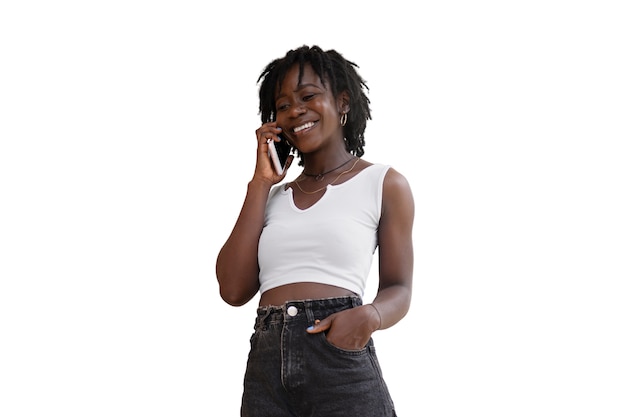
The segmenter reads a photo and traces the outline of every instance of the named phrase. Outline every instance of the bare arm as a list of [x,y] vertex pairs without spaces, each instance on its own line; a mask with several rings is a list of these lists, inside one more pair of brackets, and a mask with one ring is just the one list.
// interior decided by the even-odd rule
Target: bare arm
[[414,259],[412,237],[412,233],[414,217],[414,201],[410,187],[406,179],[400,174],[394,170],[390,170],[384,182],[383,203],[383,212],[379,227],[379,287],[377,295],[372,303],[380,314],[379,329],[391,327],[402,319],[409,310],[412,292],[413,264]]
[[[259,290],[258,244],[264,222],[265,209],[269,191],[272,185],[282,180],[286,174],[287,169],[279,177],[275,172],[267,155],[268,149],[266,138],[275,137],[280,131],[276,129],[276,123],[266,123],[256,131],[258,145],[257,150],[257,161],[253,179],[249,182],[246,196],[238,218],[230,235],[218,254],[216,265],[216,273],[220,289],[220,294],[223,300],[232,305],[239,306],[248,302]],[[291,155],[286,165],[289,166],[293,158]]]

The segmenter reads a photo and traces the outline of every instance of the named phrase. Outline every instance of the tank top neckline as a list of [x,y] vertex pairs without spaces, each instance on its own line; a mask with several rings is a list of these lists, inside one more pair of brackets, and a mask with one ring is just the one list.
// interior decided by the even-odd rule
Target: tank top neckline
[[325,199],[329,192],[333,189],[339,188],[345,185],[350,183],[354,180],[361,176],[361,174],[370,168],[380,164],[373,163],[365,167],[360,171],[354,175],[354,176],[343,182],[338,184],[327,184],[323,193],[321,197],[310,206],[306,208],[301,208],[297,206],[294,200],[293,187],[290,182],[281,187],[280,192],[284,194],[288,194],[290,204],[292,208],[298,212],[305,212],[311,210],[323,200]]

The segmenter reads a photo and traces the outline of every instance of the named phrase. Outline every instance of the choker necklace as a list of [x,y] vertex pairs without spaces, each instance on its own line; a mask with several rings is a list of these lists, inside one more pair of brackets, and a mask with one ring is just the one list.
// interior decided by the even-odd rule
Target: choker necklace
[[[346,170],[341,172],[334,180],[325,186],[314,191],[307,191],[303,190],[299,183],[297,179],[294,181],[297,186],[302,193],[311,195],[327,189],[328,185],[331,185],[338,181],[340,177],[344,174],[351,172],[355,167],[361,158],[357,157],[354,163],[350,168]],[[344,166],[347,162],[343,164]],[[351,161],[352,159],[348,160]],[[340,167],[336,168],[337,169]]]
[[323,180],[325,175],[334,171],[344,166],[354,158],[351,158],[346,161],[340,165],[328,171],[317,174],[309,174],[303,171],[302,173],[306,176],[315,178],[315,181],[319,181]]

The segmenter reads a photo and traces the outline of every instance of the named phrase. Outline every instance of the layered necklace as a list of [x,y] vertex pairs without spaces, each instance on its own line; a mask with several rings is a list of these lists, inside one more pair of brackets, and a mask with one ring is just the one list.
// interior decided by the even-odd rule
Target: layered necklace
[[[305,194],[314,194],[326,189],[328,185],[331,185],[337,182],[341,176],[352,171],[359,161],[361,159],[358,157],[356,157],[353,165],[349,169],[342,172],[331,182],[323,187],[313,191],[306,191],[302,189],[298,180],[294,181],[301,192]],[[309,174],[303,172],[304,175],[314,177],[316,181],[321,181],[324,177],[324,175],[334,171],[344,166],[349,162],[355,158],[351,158],[337,167],[330,170],[317,175]]]
[[306,176],[315,178],[315,181],[319,181],[323,180],[325,175],[334,171],[344,166],[354,158],[350,158],[338,166],[334,168],[324,172],[317,174],[311,174],[304,172],[302,173]]

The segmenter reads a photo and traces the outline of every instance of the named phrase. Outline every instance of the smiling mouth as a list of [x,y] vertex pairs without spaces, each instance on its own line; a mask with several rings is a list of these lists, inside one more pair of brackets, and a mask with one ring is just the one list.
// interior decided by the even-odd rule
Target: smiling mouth
[[313,127],[316,124],[313,122],[308,122],[300,126],[294,128],[292,132],[297,133],[309,128]]

